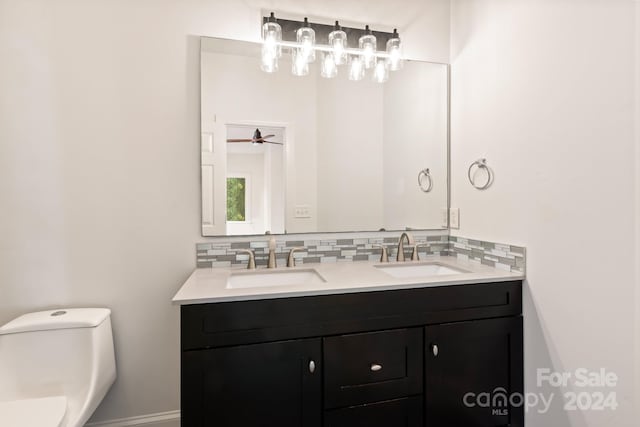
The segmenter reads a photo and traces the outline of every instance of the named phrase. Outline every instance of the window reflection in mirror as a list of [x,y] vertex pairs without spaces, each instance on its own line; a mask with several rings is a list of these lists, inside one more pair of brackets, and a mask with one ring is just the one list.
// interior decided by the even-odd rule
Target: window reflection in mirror
[[248,192],[247,191],[247,183],[248,179],[246,177],[228,176],[227,179],[227,222],[247,222],[247,212],[246,208],[250,203],[247,199]]

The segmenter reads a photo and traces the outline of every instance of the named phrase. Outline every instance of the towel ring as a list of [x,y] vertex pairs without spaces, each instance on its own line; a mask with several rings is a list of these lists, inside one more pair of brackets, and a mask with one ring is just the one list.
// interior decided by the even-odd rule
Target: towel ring
[[[487,164],[485,158],[481,158],[472,163],[469,167],[468,172],[468,177],[469,181],[473,187],[480,190],[484,190],[490,187],[493,181],[493,174],[491,169]],[[480,185],[475,182],[472,176],[472,171],[475,165],[478,169],[485,169],[487,176],[487,180],[484,184]]]
[[418,185],[423,192],[427,193],[431,191],[433,187],[433,180],[429,168],[427,168],[420,171],[418,175]]

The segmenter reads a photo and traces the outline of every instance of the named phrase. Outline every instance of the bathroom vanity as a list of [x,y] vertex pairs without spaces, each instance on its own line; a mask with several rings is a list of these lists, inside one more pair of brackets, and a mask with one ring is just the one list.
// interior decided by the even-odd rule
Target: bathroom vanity
[[[265,73],[258,70],[262,44],[203,37],[201,41],[201,118],[202,236],[256,235],[249,241],[208,242],[197,246],[199,268],[195,271],[172,300],[181,306],[181,426],[300,427],[473,427],[524,426],[523,408],[503,404],[508,395],[523,392],[522,284],[524,267],[524,248],[514,255],[512,246],[475,241],[461,242],[447,233],[448,221],[442,221],[442,207],[448,206],[449,146],[449,65],[408,60],[385,84],[350,82],[344,72],[332,80]],[[418,246],[429,247],[429,262],[375,263],[375,248],[395,242],[396,237],[291,236],[300,233],[382,230],[432,230]],[[286,248],[306,247],[301,267],[245,270],[230,267],[232,263],[277,265],[276,246],[256,237],[284,232],[277,249],[283,262]],[[272,144],[255,143],[246,136],[268,134]],[[253,99],[269,99],[269,105],[246,103],[246,93]],[[396,252],[398,262],[404,257],[402,236]]]
[[181,378],[182,426],[322,426],[331,427],[378,426],[383,427],[524,426],[523,407],[485,406],[475,398],[481,393],[523,393],[522,276],[479,265],[462,265],[454,257],[444,257],[438,264],[458,269],[459,273],[418,279],[392,277],[370,263],[349,263],[317,266],[314,270],[322,277],[322,282],[302,288],[294,286],[228,289],[229,278],[240,273],[225,269],[197,269],[174,298],[174,303],[181,304]]

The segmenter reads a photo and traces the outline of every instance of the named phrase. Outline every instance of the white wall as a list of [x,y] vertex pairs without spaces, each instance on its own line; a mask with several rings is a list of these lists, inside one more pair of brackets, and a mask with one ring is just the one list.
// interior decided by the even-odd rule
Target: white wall
[[[385,85],[384,96],[384,186],[384,225],[387,230],[409,228],[438,228],[443,225],[442,212],[447,207],[447,134],[448,130],[447,123],[448,82],[447,67],[440,64],[430,64],[407,62],[402,70],[397,71]],[[429,169],[433,182],[432,190],[428,193],[422,192],[418,186],[418,173],[425,168]],[[410,80],[410,86],[403,83]]]
[[420,59],[448,61],[448,0],[406,1],[401,8],[394,3],[363,4],[354,0],[329,1],[189,0],[56,0],[0,0],[0,214],[0,324],[24,312],[59,306],[107,306],[112,308],[119,378],[94,417],[95,421],[173,410],[179,408],[179,309],[170,305],[170,299],[195,266],[194,243],[200,240],[199,118],[199,35],[255,40],[259,37],[260,7],[397,26],[403,31],[409,54]]
[[372,81],[353,82],[348,80],[345,72],[333,79],[317,78],[318,172],[318,230],[328,231],[377,230],[383,227],[383,195],[381,190],[383,183],[383,96],[384,86]]
[[[525,355],[527,391],[541,392],[535,385],[535,368],[547,367],[560,371],[606,368],[618,374],[620,381],[616,391],[620,406],[616,412],[566,412],[558,405],[545,415],[528,412],[527,426],[637,426],[632,410],[634,368],[633,351],[634,282],[637,260],[631,231],[638,221],[634,180],[634,81],[639,71],[634,60],[634,1],[625,1],[453,0],[451,27],[452,52],[452,205],[461,209],[460,235],[527,246],[527,289],[525,297]],[[486,157],[497,178],[489,190],[482,192],[472,189],[466,178],[467,166],[479,157]]]

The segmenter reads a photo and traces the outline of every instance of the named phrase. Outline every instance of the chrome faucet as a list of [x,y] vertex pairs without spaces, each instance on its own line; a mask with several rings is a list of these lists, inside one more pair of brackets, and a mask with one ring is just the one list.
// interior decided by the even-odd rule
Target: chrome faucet
[[289,267],[295,267],[295,260],[294,256],[293,256],[295,252],[304,250],[307,248],[301,247],[293,247],[289,252],[289,253],[286,266]]
[[400,237],[399,239],[397,251],[396,261],[400,262],[404,262],[405,260],[404,249],[404,242],[405,238],[407,240],[407,244],[412,245],[413,245],[413,237],[409,234],[405,232],[403,232]]
[[247,268],[251,270],[256,269],[255,256],[253,251],[248,249],[239,249],[235,252],[238,253],[245,253],[249,255],[249,258]]

